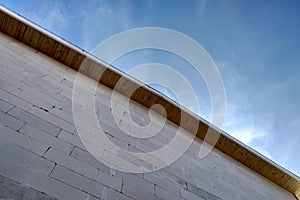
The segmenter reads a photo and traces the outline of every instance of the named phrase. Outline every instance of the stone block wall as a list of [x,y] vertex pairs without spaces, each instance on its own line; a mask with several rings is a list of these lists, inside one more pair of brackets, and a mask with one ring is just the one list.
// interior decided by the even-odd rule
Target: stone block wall
[[[86,149],[79,137],[74,125],[72,107],[72,89],[76,72],[54,60],[1,33],[0,34],[0,160],[0,199],[32,199],[95,200],[99,199],[112,200],[148,199],[185,200],[229,200],[236,199],[255,200],[259,199],[268,200],[294,200],[294,196],[226,155],[217,150],[213,150],[205,159],[199,159],[197,155],[201,141],[195,140],[191,146],[180,159],[165,168],[154,172],[135,174],[118,171],[103,164],[93,157]],[[136,152],[145,152],[152,151],[165,145],[173,138],[177,128],[173,124],[168,122],[158,135],[144,140],[134,138],[123,133],[118,125],[130,128],[130,124],[116,122],[111,113],[111,90],[100,85],[96,94],[96,110],[102,127],[112,142],[124,150]],[[132,101],[130,114],[135,122],[141,124],[147,124],[149,118],[146,109]]]

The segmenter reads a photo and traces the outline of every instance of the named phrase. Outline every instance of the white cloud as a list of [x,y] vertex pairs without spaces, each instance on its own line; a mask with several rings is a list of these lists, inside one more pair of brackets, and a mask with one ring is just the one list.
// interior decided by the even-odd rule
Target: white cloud
[[255,105],[263,100],[261,95],[255,96],[255,101],[253,101],[254,96],[251,94],[252,102],[249,98],[249,91],[245,89],[248,87],[248,77],[238,71],[230,62],[222,61],[215,61],[220,70],[222,74],[227,93],[226,116],[225,124],[223,129],[229,134],[243,143],[247,145],[269,158],[272,159],[272,148],[271,144],[274,138],[273,131],[273,117],[267,113],[265,113],[261,110],[254,110]]
[[99,43],[115,34],[116,34],[125,30],[132,26],[132,20],[134,20],[131,14],[131,9],[130,5],[125,3],[121,3],[117,7],[113,7],[110,2],[102,1],[91,1],[86,9],[80,11],[80,15],[82,23],[83,44],[82,46],[84,49],[91,50],[96,47]]
[[227,114],[225,123],[223,129],[229,134],[243,143],[247,145],[269,158],[272,159],[271,146],[273,140],[272,129],[273,125],[273,121],[270,117],[264,121],[259,121],[257,117],[258,113],[251,113],[247,112],[247,113],[243,112],[240,108],[244,108],[246,110],[252,110],[249,108],[245,108],[245,105],[241,102],[236,101],[234,102],[227,102]]
[[[199,3],[198,6],[198,14],[200,18],[204,18],[203,17],[205,13],[205,11],[207,4],[207,0],[202,0],[197,2]],[[204,20],[201,21],[204,22]]]
[[66,10],[64,5],[63,2],[57,1],[52,1],[50,5],[49,2],[43,2],[39,7],[39,9],[32,11],[24,13],[27,17],[39,25],[49,30],[61,31],[62,30],[66,29],[66,28],[68,24],[68,20],[69,14],[62,12]]
[[60,9],[52,9],[47,15],[44,20],[44,23],[48,25],[47,26],[52,28],[53,27],[57,27],[64,28],[67,22],[67,20],[66,18],[62,13]]
[[228,132],[229,134],[243,143],[249,146],[268,158],[272,159],[272,155],[269,149],[270,145],[273,140],[271,133],[267,130],[263,128],[256,126],[252,124],[247,124],[246,120],[245,119],[244,125],[234,125],[236,126],[230,128]]

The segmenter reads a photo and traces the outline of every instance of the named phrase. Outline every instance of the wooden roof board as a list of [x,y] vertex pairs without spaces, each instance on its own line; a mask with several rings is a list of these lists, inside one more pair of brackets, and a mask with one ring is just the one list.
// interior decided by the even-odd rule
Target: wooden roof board
[[[99,61],[100,62],[95,62],[87,53],[76,47],[62,40],[56,36],[40,28],[28,21],[0,6],[0,31],[32,47],[72,68],[78,70],[82,63],[87,61],[91,61],[91,67],[83,72],[84,74],[92,78],[96,79],[100,69],[105,70],[99,82],[113,89],[121,76],[124,76],[128,86],[137,84],[139,88],[132,98],[137,102],[149,108],[155,103],[159,103],[166,108],[168,119],[178,125],[180,124],[181,114],[187,115],[191,121],[196,121],[199,125],[197,135],[199,138],[203,140],[209,126],[206,122],[187,111],[183,109],[175,103],[169,100],[156,92],[152,91],[147,87],[135,81],[131,78],[118,72],[114,69],[109,68]],[[271,181],[292,193],[298,198],[300,198],[300,183],[299,178],[257,153],[227,135],[222,134],[222,132],[212,127],[216,131],[221,135],[215,147],[224,153],[265,177]],[[189,120],[182,123],[184,128],[189,131]],[[126,92],[126,86],[124,89]],[[127,93],[123,91],[126,95]]]

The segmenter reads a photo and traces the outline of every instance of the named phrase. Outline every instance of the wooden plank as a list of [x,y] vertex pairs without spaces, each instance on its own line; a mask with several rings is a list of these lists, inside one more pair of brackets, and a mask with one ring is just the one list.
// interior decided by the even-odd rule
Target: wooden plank
[[22,39],[26,31],[27,27],[27,26],[22,23],[19,22],[18,25],[16,38],[17,40],[21,40],[21,37]]
[[286,190],[296,191],[299,186],[298,186],[297,182],[293,179],[289,178],[286,182],[281,185],[286,188],[288,189]]
[[[86,58],[86,57],[80,54],[79,54],[76,52],[76,55],[73,57],[70,67],[74,69],[75,70],[79,70],[80,67],[82,63]],[[73,51],[75,52],[76,51],[72,50]]]
[[71,50],[67,47],[61,44],[58,44],[55,52],[54,53],[53,58],[54,58],[59,61],[63,63],[64,63],[64,62],[70,51]]
[[71,66],[72,62],[72,59],[73,61],[75,54],[76,56],[76,52],[70,49],[69,48],[69,52],[64,61],[64,62],[67,66]]
[[31,28],[27,28],[22,39],[22,42],[30,46],[31,42],[30,39],[31,41],[31,37],[34,33],[35,34],[36,31]]
[[294,193],[294,194],[299,200],[300,198],[300,187],[299,185],[297,189]]
[[12,18],[8,18],[8,21],[5,23],[7,23],[6,27],[7,25],[6,30],[7,34],[13,37],[16,37],[16,30],[18,21]]
[[59,45],[59,42],[53,40],[52,38],[48,37],[46,41],[45,40],[47,47],[47,48],[46,52],[42,52],[45,53],[46,55],[50,55],[48,56],[53,57],[54,54],[58,45]]
[[4,13],[2,12],[0,12],[0,29],[3,33],[5,21],[8,16]]
[[29,46],[34,47],[36,50],[37,48],[37,47],[39,43],[40,37],[41,39],[41,34],[39,32],[35,31],[33,31],[33,32],[29,39]]
[[47,52],[49,46],[48,42],[49,44],[49,37],[47,36],[42,36],[44,37],[40,37],[39,44],[38,42],[37,48],[39,51],[45,53],[43,52]]
[[220,149],[221,151],[230,156],[239,148],[240,148],[240,146],[232,141],[228,138],[223,135],[221,135],[219,139],[219,141],[222,143],[217,143],[216,147]]

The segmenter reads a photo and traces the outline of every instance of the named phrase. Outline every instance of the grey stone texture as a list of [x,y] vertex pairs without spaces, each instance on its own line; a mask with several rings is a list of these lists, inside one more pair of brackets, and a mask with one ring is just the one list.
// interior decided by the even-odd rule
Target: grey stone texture
[[[172,164],[160,170],[148,173],[134,174],[118,171],[100,162],[87,151],[75,128],[72,110],[72,88],[76,72],[56,61],[0,33],[0,168],[0,199],[28,200],[39,199],[50,200],[54,199],[67,200],[133,200],[150,200],[154,199],[177,200],[230,200],[234,199],[257,200],[296,200],[293,195],[274,184],[217,150],[213,150],[205,159],[200,159],[195,156],[202,141],[195,141],[185,154]],[[96,111],[99,122],[102,126],[107,136],[114,144],[127,151],[145,152],[150,151],[165,145],[172,139],[177,129],[173,124],[167,123],[157,136],[144,140],[135,138],[124,133],[119,127],[131,129],[130,124],[116,120],[112,117],[110,96],[112,91],[100,84],[96,92]],[[149,119],[145,108],[135,103],[130,103],[133,120],[137,123],[145,125]],[[133,163],[128,159],[128,166],[138,164],[142,166],[145,161]],[[90,119],[86,119],[86,126],[90,126]],[[79,106],[87,106],[82,102],[77,102]],[[115,156],[116,161],[123,154],[119,154]],[[124,101],[120,100],[119,104],[124,106]],[[103,157],[107,156],[108,152],[104,152]],[[90,92],[88,86],[85,92]],[[123,162],[119,162],[120,168]]]
[[17,182],[7,178],[3,176],[0,176],[0,200],[26,200],[30,199],[49,200],[56,200],[56,198],[48,196],[48,195],[44,193],[34,189],[26,185]]

